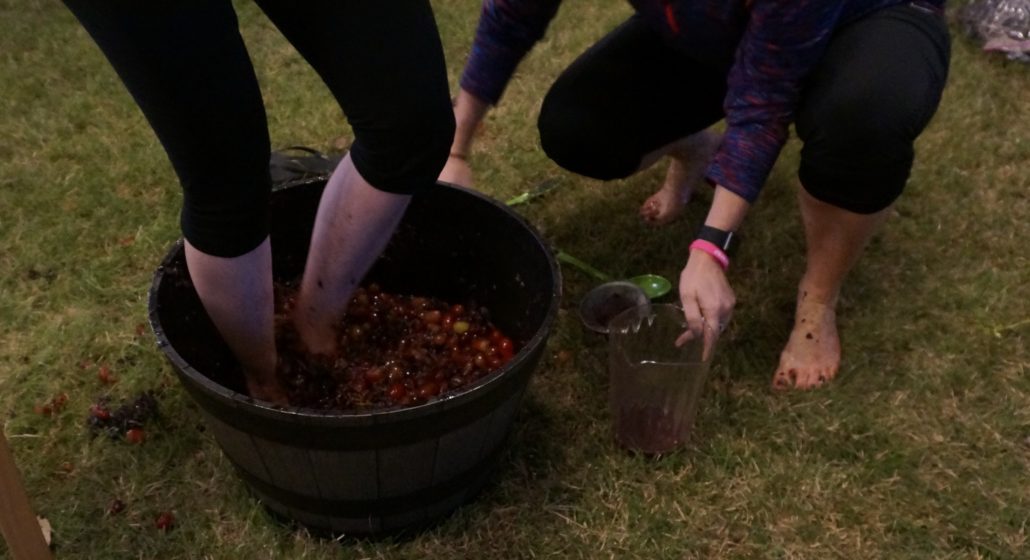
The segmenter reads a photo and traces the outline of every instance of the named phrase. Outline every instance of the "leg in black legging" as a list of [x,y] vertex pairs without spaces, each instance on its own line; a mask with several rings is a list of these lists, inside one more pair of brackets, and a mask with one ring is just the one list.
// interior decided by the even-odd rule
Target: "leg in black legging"
[[355,143],[328,183],[319,208],[294,320],[302,340],[311,352],[331,355],[337,350],[334,326],[342,315],[354,289],[385,246],[408,204],[410,193],[433,185],[446,160],[455,129],[442,50],[429,2],[422,0],[401,2],[359,1],[318,3],[317,7],[280,0],[259,0],[259,4],[288,39],[314,67],[336,97],[354,128]]
[[821,201],[857,213],[876,213],[891,205],[905,187],[914,158],[914,142],[936,111],[947,76],[949,57],[949,35],[941,17],[904,3],[878,12],[837,31],[822,62],[810,78],[797,113],[796,127],[803,144],[799,177],[808,194]]
[[186,239],[203,252],[221,257],[235,257],[255,249],[267,235],[266,211],[270,180],[268,175],[269,143],[265,114],[256,77],[237,26],[236,14],[227,0],[197,1],[70,0],[66,2],[107,57],[148,120],[165,149],[185,191],[181,225]]
[[718,143],[718,136],[702,131],[723,117],[722,104],[725,93],[725,69],[712,68],[670,48],[642,19],[635,15],[580,56],[557,80],[545,98],[540,114],[539,125],[543,149],[556,163],[573,172],[603,180],[623,178],[649,166],[663,155],[673,156],[663,188],[645,202],[641,210],[642,218],[653,223],[664,223],[677,215],[696,184],[700,183],[708,159]]
[[556,81],[543,102],[539,119],[541,143],[548,156],[565,169],[600,180],[624,178],[639,170],[648,155],[686,136],[703,130],[723,117],[722,102],[725,95],[725,74],[696,62],[670,48],[638,17],[634,16],[580,56]]
[[772,381],[777,388],[808,388],[820,385],[836,375],[841,355],[835,320],[835,306],[843,280],[883,221],[907,180],[914,156],[913,143],[937,108],[947,73],[949,48],[947,27],[939,15],[906,4],[879,11],[838,31],[806,89],[797,118],[797,130],[804,143],[800,173],[803,189],[798,192],[806,239],[806,270],[799,284],[795,325]]
[[283,0],[257,0],[259,5],[283,34],[311,65],[333,93],[354,131],[355,138],[349,153],[360,175],[378,189],[393,193],[408,194],[433,186],[446,160],[455,129],[443,52],[429,1],[384,2],[375,0],[299,2]]
[[245,369],[251,395],[283,402],[274,380],[276,359],[272,317],[271,255],[267,237],[267,199],[270,187],[268,172],[269,144],[265,115],[255,75],[237,27],[236,17],[228,1],[137,2],[131,1],[71,0],[66,2],[103,51],[143,111],[166,150],[184,189],[182,220],[186,258],[193,282],[208,314]]
[[[183,228],[189,270],[207,311],[248,372],[248,383],[254,396],[282,400],[273,390],[275,357],[272,327],[271,261],[267,233],[267,214],[269,142],[260,92],[229,1],[134,2],[121,0],[71,0],[67,3],[106,54],[147,117],[169,155],[184,188]],[[314,275],[336,298],[318,309],[338,317],[350,291],[390,236],[410,193],[431,183],[443,165],[453,130],[442,52],[427,2],[411,2],[398,5],[374,2],[327,3],[290,8],[269,1],[264,5],[331,87],[353,123],[357,138],[352,157],[346,158],[327,189],[328,204],[322,203],[316,228],[315,261],[330,264],[328,273]]]

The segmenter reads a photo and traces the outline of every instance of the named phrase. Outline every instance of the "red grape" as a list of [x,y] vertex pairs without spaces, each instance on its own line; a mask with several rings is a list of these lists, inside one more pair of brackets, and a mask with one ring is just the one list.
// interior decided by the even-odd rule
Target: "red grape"
[[325,409],[356,410],[412,405],[427,402],[449,391],[470,384],[503,366],[514,352],[511,340],[487,320],[488,310],[475,305],[449,304],[432,297],[391,295],[374,284],[357,289],[337,330],[340,338],[338,354],[330,358],[308,356],[292,330],[289,314],[296,297],[296,285],[279,283],[276,287],[277,343],[281,358],[278,376],[286,389],[291,405]]
[[160,530],[168,531],[174,528],[176,520],[174,514],[170,512],[161,512],[155,520],[155,527]]
[[125,437],[127,441],[132,444],[141,444],[145,439],[145,434],[143,430],[139,428],[132,428],[126,431]]

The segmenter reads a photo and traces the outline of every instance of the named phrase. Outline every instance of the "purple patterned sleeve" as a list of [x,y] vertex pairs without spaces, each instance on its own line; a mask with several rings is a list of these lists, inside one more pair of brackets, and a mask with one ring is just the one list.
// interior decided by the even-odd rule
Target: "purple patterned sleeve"
[[706,172],[708,180],[724,187],[752,202],[756,199],[788,136],[788,130],[799,95],[800,83],[816,64],[823,53],[845,3],[839,0],[754,0],[748,25],[737,50],[735,62],[729,73],[725,107],[727,128],[723,142]]
[[543,35],[562,0],[484,0],[479,22],[471,52],[460,82],[461,87],[478,98],[493,104],[497,103],[520,61]]

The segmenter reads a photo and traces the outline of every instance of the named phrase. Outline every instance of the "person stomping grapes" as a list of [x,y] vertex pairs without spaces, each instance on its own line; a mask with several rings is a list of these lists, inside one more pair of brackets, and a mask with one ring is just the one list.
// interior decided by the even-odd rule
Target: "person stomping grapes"
[[[181,222],[189,273],[207,313],[243,367],[251,396],[284,405],[287,397],[276,377],[277,353],[273,328],[273,287],[268,222],[270,140],[258,82],[239,31],[235,12],[229,0],[183,1],[65,0],[66,4],[101,49],[145,115],[165,149],[181,183],[184,195]],[[258,5],[326,83],[353,126],[355,142],[330,178],[321,199],[293,323],[305,348],[315,354],[333,355],[337,351],[333,325],[341,318],[354,289],[387,243],[414,192],[431,186],[445,163],[454,128],[442,49],[429,1],[394,2],[293,3],[280,0],[257,0]]]
[[[639,210],[643,219],[660,224],[674,218],[702,178],[714,187],[711,206],[696,239],[689,244],[689,257],[679,279],[680,298],[689,327],[683,338],[702,336],[706,328],[724,329],[737,302],[727,277],[729,244],[757,197],[794,123],[802,143],[798,197],[806,244],[806,268],[799,282],[795,321],[772,379],[773,389],[810,389],[834,378],[841,360],[835,310],[843,281],[905,187],[914,158],[914,142],[936,111],[947,76],[951,42],[943,14],[943,0],[630,0],[636,13],[581,55],[557,79],[543,101],[538,123],[542,147],[549,157],[565,169],[600,180],[624,179],[669,154],[671,162],[664,184]],[[543,35],[561,0],[485,0],[455,106],[457,130],[442,180],[471,182],[467,160],[475,128],[492,104],[496,104],[520,60]],[[725,118],[725,131],[721,137],[706,130]]]

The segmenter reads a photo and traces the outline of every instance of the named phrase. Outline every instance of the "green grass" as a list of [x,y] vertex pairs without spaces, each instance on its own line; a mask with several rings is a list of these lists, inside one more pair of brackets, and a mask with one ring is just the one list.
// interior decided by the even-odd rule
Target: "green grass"
[[[739,306],[717,356],[698,419],[699,440],[685,452],[653,462],[627,455],[613,446],[606,403],[605,345],[579,325],[573,308],[593,280],[568,270],[565,301],[548,352],[535,377],[495,484],[443,524],[408,541],[334,544],[278,525],[251,499],[208,433],[197,430],[198,414],[147,335],[137,336],[152,271],[178,233],[179,188],[159,144],[109,66],[68,12],[54,1],[0,1],[0,393],[0,414],[35,508],[53,523],[59,558],[1023,558],[1028,552],[1030,445],[1030,227],[1030,75],[1026,66],[986,57],[956,33],[950,82],[939,113],[921,139],[910,186],[845,287],[840,313],[844,360],[839,380],[823,391],[783,396],[768,393],[769,379],[790,325],[795,283],[803,267],[801,229],[794,198],[798,144],[790,143],[746,225],[747,238],[730,271]],[[543,43],[526,60],[500,107],[489,115],[473,161],[480,188],[503,199],[554,176],[563,188],[522,210],[557,245],[617,275],[649,271],[675,278],[684,262],[684,246],[706,209],[708,193],[675,224],[656,231],[639,224],[635,209],[661,178],[660,168],[605,186],[561,171],[540,152],[534,123],[541,98],[562,68],[630,11],[623,1],[569,0]],[[240,4],[241,26],[261,79],[274,146],[304,144],[324,149],[348,142],[349,131],[324,86],[252,4]],[[165,423],[139,448],[88,436],[83,421],[90,402],[107,391],[118,399],[145,389],[160,390]],[[457,81],[478,15],[477,0],[435,2],[453,83]],[[33,406],[63,391],[71,397],[66,409],[50,419],[33,413]],[[83,361],[109,364],[120,382],[106,390]],[[166,535],[151,528],[156,511],[175,510],[180,526]],[[116,495],[130,504],[120,517],[102,515]],[[562,349],[572,354],[566,363],[549,357]]]

